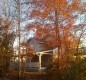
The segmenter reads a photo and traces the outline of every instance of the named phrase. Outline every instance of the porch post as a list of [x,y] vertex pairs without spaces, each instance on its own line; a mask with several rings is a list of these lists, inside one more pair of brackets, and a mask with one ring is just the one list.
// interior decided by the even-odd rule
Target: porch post
[[38,53],[39,59],[39,69],[41,69],[41,58],[43,54],[44,53],[40,52]]

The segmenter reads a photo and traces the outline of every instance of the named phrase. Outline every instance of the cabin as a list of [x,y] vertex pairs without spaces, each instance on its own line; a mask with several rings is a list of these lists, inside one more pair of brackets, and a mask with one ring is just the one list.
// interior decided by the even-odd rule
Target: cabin
[[35,68],[39,70],[44,69],[47,67],[52,58],[53,54],[52,50],[48,50],[46,51],[43,47],[43,42],[40,42],[33,38],[32,38],[28,40],[28,45],[33,48],[35,52],[34,55],[31,60],[27,60],[26,63],[26,69],[30,69],[28,68],[32,69],[36,69]]
[[[23,57],[23,62],[25,70],[28,71],[29,70],[30,71],[34,71],[32,72],[37,71],[44,71],[45,69],[48,65],[48,63],[49,65],[51,61],[53,61],[52,57],[53,59],[53,55],[57,54],[57,48],[49,50],[45,50],[43,47],[43,42],[37,41],[36,39],[32,38],[27,41],[27,45],[29,45],[34,51],[34,56],[30,58],[27,59],[26,57],[26,59],[24,58]],[[19,62],[18,59],[18,51],[16,51],[13,58],[12,57],[11,68],[18,69]],[[22,53],[24,57],[25,57],[26,51],[25,45],[24,47],[23,45],[20,49],[20,53]]]

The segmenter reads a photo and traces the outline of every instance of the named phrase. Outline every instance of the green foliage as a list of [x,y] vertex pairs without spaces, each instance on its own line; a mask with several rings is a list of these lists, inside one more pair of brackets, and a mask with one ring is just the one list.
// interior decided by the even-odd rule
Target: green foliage
[[86,59],[83,59],[77,64],[76,69],[77,69],[76,76],[76,80],[86,80]]
[[47,67],[46,71],[48,74],[48,80],[61,80],[62,77],[61,72],[58,66],[58,63],[52,63]]
[[69,68],[68,66],[64,68],[60,68],[60,64],[59,67],[57,62],[56,64],[56,62],[51,64],[47,67],[46,71],[48,75],[48,80],[86,80],[86,59],[80,59],[82,60],[79,59],[78,63],[76,59],[76,61],[72,61],[68,63],[70,66]]

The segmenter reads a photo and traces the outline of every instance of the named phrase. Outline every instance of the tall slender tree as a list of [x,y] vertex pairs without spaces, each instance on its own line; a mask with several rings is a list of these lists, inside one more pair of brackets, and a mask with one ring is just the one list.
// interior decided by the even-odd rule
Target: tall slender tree
[[[67,41],[68,40],[70,36],[71,36],[73,40],[73,37],[69,34],[72,34],[71,31],[73,25],[75,21],[75,18],[78,16],[74,15],[76,11],[77,12],[78,12],[80,8],[79,9],[79,5],[80,1],[78,0],[74,1],[76,0],[70,2],[70,3],[66,0],[50,0],[52,1],[45,0],[47,1],[43,0],[45,1],[41,0],[37,1],[38,0],[32,1],[34,0],[30,1],[30,5],[32,5],[31,7],[32,11],[30,12],[29,19],[34,19],[34,21],[32,23],[28,24],[27,29],[29,30],[33,29],[36,30],[36,35],[34,36],[38,39],[42,39],[46,41],[48,43],[45,43],[49,46],[51,46],[53,44],[54,44],[53,46],[57,46],[58,48],[58,53],[61,54],[62,52],[62,48],[64,44],[62,40],[64,40],[65,37],[66,37]],[[65,36],[64,38],[63,39],[64,34]],[[65,44],[68,45],[70,44]],[[64,31],[66,32],[63,32]]]

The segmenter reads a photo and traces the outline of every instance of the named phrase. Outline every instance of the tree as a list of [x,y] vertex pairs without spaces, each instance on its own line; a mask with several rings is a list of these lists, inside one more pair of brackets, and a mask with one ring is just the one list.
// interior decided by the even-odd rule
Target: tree
[[[44,47],[49,48],[47,49],[51,49],[57,47],[58,47],[58,60],[61,55],[65,53],[65,55],[70,55],[67,53],[70,53],[70,47],[72,50],[73,46],[75,49],[75,46],[77,42],[77,41],[76,37],[72,34],[74,31],[73,26],[75,22],[75,19],[78,17],[76,13],[75,15],[76,12],[80,11],[80,0],[76,0],[76,1],[74,0],[70,2],[69,2],[66,0],[58,0],[58,1],[56,0],[52,1],[54,0],[48,1],[50,0],[43,0],[45,1],[41,0],[37,1],[38,0],[33,1],[33,0],[29,2],[31,6],[32,11],[30,12],[29,19],[35,20],[32,23],[28,24],[26,29],[28,30],[32,30],[32,29],[36,31],[35,38],[39,40],[39,39],[44,41]],[[72,30],[73,32],[70,31]]]
[[5,68],[2,70],[8,70],[10,65],[10,60],[13,55],[13,45],[15,37],[15,35],[13,31],[9,29],[11,28],[11,22],[7,21],[9,20],[0,19],[0,48],[1,46],[0,51],[0,60],[2,64],[1,63],[2,68]]
[[[40,0],[41,1],[35,1],[37,0],[31,2],[34,3],[32,4],[32,8],[34,8],[31,13],[32,14],[28,17],[31,19],[34,19],[35,17],[35,22],[34,22],[30,24],[29,25],[27,29],[31,29],[35,28],[36,30],[36,37],[40,39],[41,37],[41,39],[46,36],[47,38],[47,34],[49,37],[52,33],[53,37],[55,37],[57,31],[57,35],[59,34],[59,36],[62,36],[62,27],[66,27],[65,29],[69,27],[70,29],[71,27],[71,26],[74,21],[73,22],[74,17],[73,14],[72,14],[75,8],[71,7],[70,9],[67,9],[68,7],[73,5],[73,4],[77,7],[79,6],[75,5],[76,2],[72,2],[71,5],[67,3],[69,2],[65,1],[67,0],[63,1],[64,0],[60,1],[58,0],[57,2],[55,1],[57,0],[53,1],[52,0],[48,2],[48,0],[44,1]],[[57,28],[56,30],[56,25],[57,26],[59,30],[61,33],[59,33],[58,32]],[[65,13],[68,12],[67,14]],[[41,7],[41,11],[40,9]],[[69,26],[70,24],[70,28]],[[63,3],[65,4],[62,4]],[[34,7],[33,6],[34,4]],[[61,9],[63,10],[60,10]],[[56,22],[57,21],[59,22]],[[67,23],[64,23],[65,22]],[[67,26],[64,26],[65,25]],[[57,40],[58,42],[58,39]]]

